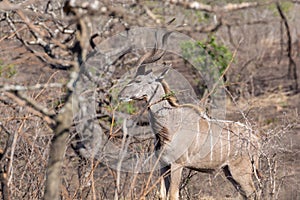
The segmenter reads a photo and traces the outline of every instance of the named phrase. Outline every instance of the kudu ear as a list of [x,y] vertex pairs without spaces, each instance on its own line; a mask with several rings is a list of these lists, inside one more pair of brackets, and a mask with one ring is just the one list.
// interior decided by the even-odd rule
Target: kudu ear
[[147,66],[144,65],[140,66],[137,70],[135,77],[141,75],[146,75],[152,72],[152,69],[150,69],[146,71],[146,67]]
[[146,66],[144,65],[142,65],[138,67],[136,74],[136,76],[139,75],[145,75],[146,71]]
[[170,68],[169,67],[165,69],[164,70],[157,78],[158,81],[160,81],[164,79],[165,75],[169,72]]

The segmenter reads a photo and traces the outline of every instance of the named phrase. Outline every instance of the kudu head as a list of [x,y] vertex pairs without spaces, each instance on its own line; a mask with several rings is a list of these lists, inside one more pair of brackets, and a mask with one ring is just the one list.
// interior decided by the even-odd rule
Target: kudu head
[[168,68],[162,72],[158,75],[155,75],[152,70],[146,70],[146,64],[155,62],[161,58],[164,54],[166,50],[165,46],[167,39],[172,32],[168,32],[163,35],[162,41],[162,50],[158,50],[155,44],[155,48],[152,51],[145,54],[137,61],[137,71],[134,78],[125,86],[119,94],[119,99],[123,101],[139,100],[143,100],[143,99],[147,101],[154,93],[159,86],[160,83],[164,77],[164,75],[168,72]]
[[158,75],[158,76],[154,74],[152,70],[144,71],[143,72],[141,68],[145,68],[145,66],[141,66],[138,71],[134,79],[127,84],[122,90],[119,94],[119,99],[123,101],[140,100],[144,100],[148,101],[160,86],[162,80],[169,69],[164,70],[163,72]]

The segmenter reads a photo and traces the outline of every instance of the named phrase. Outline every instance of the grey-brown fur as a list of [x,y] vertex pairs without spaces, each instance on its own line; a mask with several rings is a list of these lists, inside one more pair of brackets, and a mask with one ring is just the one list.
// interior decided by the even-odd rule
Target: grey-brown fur
[[[156,137],[156,149],[159,149],[160,159],[164,166],[170,166],[171,171],[170,188],[168,183],[165,191],[169,191],[170,199],[178,199],[178,189],[182,168],[185,167],[201,171],[214,171],[223,167],[229,177],[229,170],[233,178],[231,181],[239,184],[235,185],[241,194],[245,199],[254,197],[255,193],[255,188],[252,180],[253,168],[252,161],[257,168],[257,154],[259,147],[258,139],[253,133],[251,129],[245,125],[237,122],[212,119],[206,116],[204,112],[196,106],[192,105],[172,105],[166,96],[165,89],[162,84],[162,77],[158,78],[151,72],[147,74],[136,76],[137,82],[133,81],[121,91],[120,98],[124,100],[139,99],[144,99],[148,102],[149,106],[148,110],[150,123],[153,131]],[[162,169],[166,171],[168,167]],[[164,181],[168,181],[167,177]]]
[[227,177],[235,186],[240,193],[243,199],[254,199],[256,195],[255,187],[252,178],[254,172],[256,172],[259,147],[259,138],[253,133],[252,129],[241,123],[222,120],[212,119],[205,114],[203,110],[194,105],[189,104],[179,105],[172,95],[168,94],[170,91],[167,84],[163,80],[166,70],[157,76],[150,70],[146,72],[144,65],[141,65],[135,77],[119,94],[119,98],[123,100],[146,100],[148,104],[148,110],[151,127],[156,137],[155,144],[158,156],[162,165],[161,174],[170,171],[170,177],[166,175],[161,188],[161,198],[164,199],[168,198],[172,200],[179,198],[179,186],[183,167],[205,172],[212,172],[219,169],[223,169]]

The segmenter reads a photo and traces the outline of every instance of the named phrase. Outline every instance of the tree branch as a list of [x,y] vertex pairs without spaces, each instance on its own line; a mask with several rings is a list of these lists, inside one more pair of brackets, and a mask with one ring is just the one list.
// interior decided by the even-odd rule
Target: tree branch
[[288,21],[282,10],[279,2],[276,2],[276,7],[281,18],[284,24],[286,32],[287,38],[287,55],[289,60],[288,73],[288,78],[292,78],[294,79],[294,83],[293,88],[297,93],[298,89],[298,85],[297,78],[298,80],[297,73],[297,66],[292,56],[292,40],[289,26]]
[[76,95],[72,96],[75,88],[75,84],[79,77],[80,67],[81,62],[86,59],[87,51],[91,34],[90,25],[90,20],[89,15],[82,13],[85,11],[79,7],[75,5],[71,5],[72,2],[67,1],[65,6],[67,10],[74,14],[77,21],[78,30],[77,40],[74,45],[73,50],[75,55],[71,74],[70,75],[70,80],[67,85],[67,93],[66,102],[60,113],[55,117],[56,124],[53,128],[54,133],[54,137],[52,138],[49,155],[49,158],[46,176],[45,190],[44,199],[47,200],[59,199],[60,194],[61,182],[61,169],[62,167],[66,149],[67,149],[67,140],[69,136],[69,129],[73,122],[73,112],[77,111],[78,98]]

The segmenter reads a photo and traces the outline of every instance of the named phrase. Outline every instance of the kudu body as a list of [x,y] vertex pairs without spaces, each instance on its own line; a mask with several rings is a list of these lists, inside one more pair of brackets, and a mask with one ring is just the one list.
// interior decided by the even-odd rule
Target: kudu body
[[157,76],[150,70],[145,72],[145,65],[140,61],[139,68],[135,77],[119,94],[120,100],[146,100],[148,104],[149,119],[151,127],[156,138],[155,147],[156,151],[162,165],[161,173],[170,172],[163,180],[161,187],[161,198],[166,199],[168,195],[170,200],[179,199],[179,190],[182,171],[183,167],[204,172],[212,172],[219,169],[223,169],[226,177],[236,188],[244,199],[255,198],[255,186],[252,177],[256,172],[259,143],[258,138],[253,134],[251,129],[242,123],[222,120],[213,119],[209,117],[197,106],[188,104],[178,105],[170,93],[170,89],[163,79],[166,71]]

